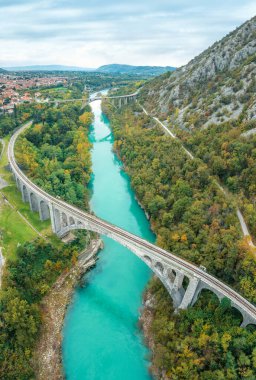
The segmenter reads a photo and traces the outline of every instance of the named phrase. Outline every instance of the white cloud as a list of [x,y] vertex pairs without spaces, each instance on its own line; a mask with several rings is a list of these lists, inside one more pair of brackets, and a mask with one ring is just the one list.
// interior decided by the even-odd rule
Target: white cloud
[[224,5],[223,0],[217,0],[206,4],[205,0],[194,0],[193,4],[188,0],[144,0],[139,2],[135,0],[123,0],[123,2],[112,0],[105,1],[101,0],[58,0],[54,2],[47,0],[40,0],[36,2],[29,0],[14,0],[10,3],[5,0],[0,0],[0,22],[1,28],[0,41],[1,47],[0,66],[35,64],[67,64],[81,66],[94,67],[108,63],[119,63],[161,65],[170,65],[179,66],[185,63],[220,38],[256,13],[256,3],[249,0],[244,0],[242,6],[240,0],[226,0]]

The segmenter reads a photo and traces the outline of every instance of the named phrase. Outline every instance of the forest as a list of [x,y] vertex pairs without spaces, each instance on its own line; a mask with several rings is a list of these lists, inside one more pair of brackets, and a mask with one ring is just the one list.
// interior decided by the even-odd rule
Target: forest
[[[41,239],[26,243],[17,247],[16,260],[6,260],[0,302],[0,379],[7,380],[26,380],[34,378],[33,349],[37,341],[42,322],[40,303],[60,274],[68,270],[77,260],[78,252],[87,245],[90,238],[87,232],[75,232],[75,240],[66,247],[62,242],[57,245]],[[15,153],[18,163],[29,177],[48,192],[80,207],[87,210],[88,206],[89,194],[87,188],[91,173],[90,144],[88,140],[88,129],[92,120],[92,114],[88,105],[81,111],[81,103],[74,102],[62,105],[57,108],[53,106],[39,104],[31,107],[30,118],[33,118],[33,123],[29,130],[17,140]]]
[[[123,162],[125,171],[130,175],[132,185],[140,202],[149,215],[152,229],[156,233],[158,245],[199,265],[205,266],[208,271],[231,285],[251,301],[256,303],[256,263],[245,239],[243,239],[235,212],[236,208],[232,201],[228,202],[216,184],[210,170],[201,158],[191,160],[185,155],[179,141],[170,139],[143,113],[137,104],[119,111],[105,101],[104,110],[110,119],[115,139],[115,150]],[[255,360],[255,344],[256,332],[252,326],[248,330],[240,328],[241,319],[230,306],[227,299],[221,305],[209,294],[199,299],[195,306],[177,316],[170,313],[170,299],[160,284],[155,285],[154,280],[150,288],[156,303],[154,319],[151,329],[155,344],[153,356],[153,365],[168,373],[167,379],[254,379],[256,375]],[[244,342],[239,349],[238,341]],[[228,342],[222,344],[226,338]],[[204,335],[199,337],[204,330]]]
[[0,114],[0,138],[4,137],[13,131],[17,126],[25,121],[31,117],[36,111],[37,107],[31,107],[31,106],[27,104],[23,104],[14,109],[14,113],[12,114]]
[[40,308],[40,302],[50,289],[52,285],[63,271],[68,269],[76,262],[79,251],[87,240],[87,236],[83,234],[83,237],[75,240],[72,244],[66,247],[62,243],[58,249],[51,244],[42,239],[38,239],[32,242],[28,242],[18,247],[16,260],[7,262],[3,279],[2,289],[0,300],[0,311],[1,315],[0,322],[0,379],[5,380],[26,380],[34,378],[33,354],[33,350],[38,338],[42,322],[42,311]]
[[16,157],[23,170],[33,179],[35,183],[51,194],[59,197],[82,208],[87,208],[89,195],[86,187],[90,179],[91,170],[90,149],[90,144],[88,140],[88,129],[92,120],[92,116],[88,105],[81,114],[80,112],[81,104],[69,103],[55,108],[50,108],[41,113],[37,120],[27,132],[25,136],[21,136],[17,143]]
[[255,163],[256,155],[256,134],[247,136],[246,133],[256,127],[256,120],[247,121],[235,120],[227,121],[219,125],[212,124],[208,129],[196,130],[192,133],[182,130],[177,131],[179,136],[185,144],[196,156],[201,158],[209,167],[213,175],[220,179],[227,189],[236,199],[242,209],[250,228],[252,235],[256,237],[256,210],[255,203],[256,181],[256,167]]

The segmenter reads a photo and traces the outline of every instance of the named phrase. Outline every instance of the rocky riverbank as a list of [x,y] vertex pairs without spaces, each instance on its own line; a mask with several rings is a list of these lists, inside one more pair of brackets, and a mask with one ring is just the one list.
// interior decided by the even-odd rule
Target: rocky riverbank
[[102,241],[98,239],[92,241],[85,251],[80,254],[77,262],[68,272],[64,272],[57,280],[49,293],[44,299],[41,305],[41,309],[43,321],[42,326],[42,331],[37,345],[35,350],[34,359],[34,365],[37,380],[60,380],[64,379],[62,368],[62,357],[61,353],[62,337],[62,329],[66,311],[71,299],[75,287],[82,276],[88,269],[95,265],[97,259],[96,256],[100,249],[102,249]]
[[144,336],[145,344],[150,348],[152,355],[151,362],[150,371],[154,379],[161,380],[167,380],[170,379],[166,376],[165,371],[159,369],[154,359],[155,357],[154,353],[156,347],[153,334],[152,333],[152,325],[154,320],[154,316],[156,305],[155,299],[153,293],[147,289],[144,294],[143,299],[143,306],[139,320],[139,324],[143,332]]

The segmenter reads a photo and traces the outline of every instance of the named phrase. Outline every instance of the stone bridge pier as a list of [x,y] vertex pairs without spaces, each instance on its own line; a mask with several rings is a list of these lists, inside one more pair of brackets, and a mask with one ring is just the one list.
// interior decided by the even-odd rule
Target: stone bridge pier
[[194,298],[196,290],[200,281],[198,278],[185,274],[183,270],[172,265],[169,265],[164,262],[160,261],[159,258],[152,258],[146,255],[143,255],[142,259],[151,269],[157,277],[158,277],[165,287],[173,300],[173,304],[176,310],[181,309],[185,309],[192,304],[192,301]]
[[51,203],[47,200],[42,197],[41,197],[23,181],[18,177],[14,174],[14,176],[16,183],[17,187],[21,193],[23,202],[25,202],[29,203],[31,211],[38,212],[40,216],[40,220],[46,220],[50,218],[53,220],[53,209]]
[[78,218],[73,216],[72,209],[69,213],[66,208],[56,204],[43,196],[42,196],[14,173],[13,173],[16,184],[18,189],[21,193],[23,202],[29,203],[31,211],[39,213],[40,219],[43,221],[49,219],[51,220],[51,226],[53,231],[57,236],[62,237],[69,233],[70,230],[84,229],[93,231],[101,233],[101,231],[96,224],[92,225]]

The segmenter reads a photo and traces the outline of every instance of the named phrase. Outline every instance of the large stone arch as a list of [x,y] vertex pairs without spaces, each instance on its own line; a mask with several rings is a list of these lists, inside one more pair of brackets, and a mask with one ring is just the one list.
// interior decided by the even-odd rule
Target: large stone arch
[[191,306],[193,306],[196,302],[202,291],[205,290],[211,291],[213,293],[218,297],[220,303],[223,298],[224,298],[223,294],[220,293],[210,286],[202,282],[201,282],[196,291],[194,295],[193,299],[191,303]]
[[[63,214],[65,215],[67,214],[59,212],[59,210],[55,208],[54,211],[55,219],[57,219],[57,226],[59,227],[56,231],[59,237],[66,235],[69,232],[73,230],[86,230],[102,234],[102,232],[99,227],[93,225],[89,225],[89,224],[85,222],[70,216],[68,217],[67,218],[67,225],[63,226]],[[60,222],[60,227],[58,224],[58,222]],[[108,236],[107,233],[106,236]]]

